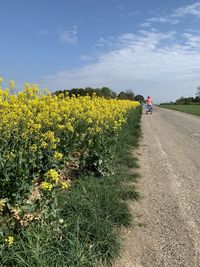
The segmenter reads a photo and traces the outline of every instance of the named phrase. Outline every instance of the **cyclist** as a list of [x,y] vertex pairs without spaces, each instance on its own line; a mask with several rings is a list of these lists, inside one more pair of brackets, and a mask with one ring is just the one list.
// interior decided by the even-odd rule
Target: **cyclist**
[[147,109],[146,110],[147,115],[148,113],[152,114],[153,108],[153,100],[151,96],[148,96],[146,102]]

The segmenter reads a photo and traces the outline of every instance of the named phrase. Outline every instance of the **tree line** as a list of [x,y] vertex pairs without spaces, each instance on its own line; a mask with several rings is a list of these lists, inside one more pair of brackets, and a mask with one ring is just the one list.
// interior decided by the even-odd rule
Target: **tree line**
[[200,86],[198,87],[197,88],[196,96],[192,97],[181,97],[174,102],[164,103],[160,103],[163,104],[178,104],[176,105],[185,104],[189,104],[187,105],[194,104],[200,104]]
[[73,95],[77,97],[78,96],[84,96],[88,95],[91,96],[95,93],[98,97],[103,97],[108,99],[110,98],[114,99],[127,100],[135,100],[140,102],[144,102],[145,101],[143,96],[141,95],[135,95],[133,91],[132,90],[128,90],[122,91],[119,93],[114,92],[114,91],[107,87],[97,88],[85,87],[87,88],[73,88],[71,89],[59,90],[53,93],[53,94],[57,95],[64,94],[64,96],[67,96],[72,97]]
[[200,97],[196,96],[197,97],[189,97],[185,98],[187,97],[182,97],[176,100],[175,104],[200,104]]

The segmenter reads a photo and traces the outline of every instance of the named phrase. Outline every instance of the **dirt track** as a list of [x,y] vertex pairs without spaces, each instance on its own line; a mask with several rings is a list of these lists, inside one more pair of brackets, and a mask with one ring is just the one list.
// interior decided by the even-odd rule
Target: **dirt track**
[[130,204],[135,216],[135,220],[136,226],[124,233],[124,246],[122,256],[114,267],[139,267],[168,266],[172,267],[181,266],[193,267],[200,266],[200,117],[197,117],[175,111],[160,108],[156,108],[153,115],[143,115],[142,121],[143,139],[139,151],[140,172],[142,176],[139,181],[138,189],[144,197],[139,202]]

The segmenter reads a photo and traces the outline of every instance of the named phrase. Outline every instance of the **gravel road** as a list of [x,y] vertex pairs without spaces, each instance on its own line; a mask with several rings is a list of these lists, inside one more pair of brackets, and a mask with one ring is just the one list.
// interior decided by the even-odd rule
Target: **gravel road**
[[114,266],[117,267],[139,267],[168,266],[172,267],[181,266],[193,267],[200,266],[200,117],[195,116],[179,112],[156,107],[152,116],[143,114],[142,123],[143,137],[138,154],[139,161],[141,166],[140,171],[142,177],[139,180],[138,189],[143,196],[139,202],[129,204],[135,215],[135,227],[128,230],[124,230],[123,236],[124,242],[123,254]]

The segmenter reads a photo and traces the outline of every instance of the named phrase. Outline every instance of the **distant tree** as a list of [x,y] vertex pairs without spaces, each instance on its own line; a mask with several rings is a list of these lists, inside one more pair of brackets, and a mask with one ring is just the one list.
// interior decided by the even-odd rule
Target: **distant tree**
[[135,100],[140,102],[141,103],[145,102],[144,96],[140,95],[136,95],[135,98]]
[[126,92],[125,92],[127,96],[127,99],[130,100],[135,100],[135,95],[133,91],[129,89],[130,90],[126,90]]
[[102,95],[106,98],[108,98],[112,97],[112,91],[107,87],[102,87],[101,89]]
[[195,102],[194,99],[195,101],[194,97],[188,97],[187,100],[187,104],[193,104]]
[[197,87],[196,97],[189,97],[185,98],[187,97],[182,97],[176,100],[175,104],[190,104],[188,105],[193,104],[200,104],[200,86]]
[[113,91],[107,87],[97,88],[85,87],[87,88],[73,88],[69,90],[65,89],[66,90],[60,90],[53,93],[53,94],[58,95],[62,93],[62,94],[71,96],[74,95],[77,97],[78,95],[82,96],[86,96],[87,95],[92,96],[95,92],[98,97],[112,98],[116,98],[117,96],[116,92]]
[[113,91],[112,92],[112,97],[113,99],[117,98],[117,93]]
[[184,100],[184,97],[182,97],[176,100],[176,104],[183,104]]
[[90,87],[87,87],[83,90],[85,90],[85,95],[87,95],[87,94],[91,96],[92,96],[95,91],[96,90]]
[[118,95],[118,99],[122,100],[123,99],[127,99],[127,96],[125,92],[123,91],[121,91]]
[[197,90],[196,96],[200,97],[200,85],[199,87],[198,85]]
[[51,94],[57,95],[57,96],[63,93],[63,95],[66,90],[61,91],[63,90],[59,90]]
[[181,97],[181,98],[176,100],[175,104],[188,104],[186,105],[191,104],[193,104],[198,102],[199,97],[193,98],[195,97],[190,97],[184,98],[186,97]]
[[121,91],[118,95],[118,99],[131,100],[135,100],[135,95],[133,91],[131,90],[127,90],[124,92],[125,91]]
[[195,103],[200,103],[200,96],[196,96],[194,100]]

